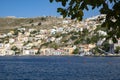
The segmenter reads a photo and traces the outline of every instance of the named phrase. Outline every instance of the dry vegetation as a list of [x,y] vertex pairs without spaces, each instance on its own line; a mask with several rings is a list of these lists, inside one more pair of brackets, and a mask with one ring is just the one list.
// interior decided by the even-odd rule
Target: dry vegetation
[[16,28],[23,27],[25,27],[29,29],[29,28],[44,29],[49,29],[53,27],[54,26],[59,26],[57,27],[61,26],[60,23],[61,23],[63,19],[62,18],[50,17],[37,17],[35,18],[0,18],[0,33],[5,33]]

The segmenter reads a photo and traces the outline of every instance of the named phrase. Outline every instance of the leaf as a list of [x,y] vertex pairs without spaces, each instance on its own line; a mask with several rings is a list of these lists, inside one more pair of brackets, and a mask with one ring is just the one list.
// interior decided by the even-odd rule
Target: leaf
[[113,0],[109,0],[111,4],[113,1]]
[[72,14],[71,19],[75,19],[75,15],[73,15]]
[[56,2],[62,2],[62,0],[56,0]]
[[63,9],[62,8],[58,8],[57,11],[58,12],[63,12]]
[[82,10],[79,10],[78,15],[83,16],[84,15]]
[[75,1],[73,0],[71,0],[69,4],[69,5],[73,5]]
[[89,10],[87,5],[86,7],[85,5],[85,9],[88,11]]
[[120,10],[119,7],[120,9],[120,2],[118,3],[116,3],[113,7],[113,9],[118,10]]
[[82,17],[78,17],[77,20],[80,21],[82,20]]
[[114,37],[112,37],[112,41],[115,43],[117,43],[117,39]]
[[93,6],[92,9],[95,9],[96,6]]
[[107,24],[109,23],[105,22],[100,26],[103,27],[107,27],[109,25]]
[[65,12],[63,15],[63,17],[64,19],[67,15]]
[[53,0],[49,0],[51,4],[53,1]]
[[66,10],[63,10],[62,15],[63,13],[63,17],[64,19],[67,15],[67,14]]
[[85,3],[83,2],[80,7],[80,9],[84,10],[85,6]]
[[66,1],[64,1],[66,0],[62,1],[62,6],[64,6],[65,8],[66,4]]

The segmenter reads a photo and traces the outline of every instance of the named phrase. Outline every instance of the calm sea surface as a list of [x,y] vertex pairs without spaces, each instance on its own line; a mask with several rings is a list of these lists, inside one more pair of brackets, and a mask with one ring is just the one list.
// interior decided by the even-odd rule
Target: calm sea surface
[[87,57],[69,56],[51,56],[47,57],[37,56],[28,56],[24,57],[16,56],[3,56],[5,57],[0,57],[0,80],[120,80],[120,57]]

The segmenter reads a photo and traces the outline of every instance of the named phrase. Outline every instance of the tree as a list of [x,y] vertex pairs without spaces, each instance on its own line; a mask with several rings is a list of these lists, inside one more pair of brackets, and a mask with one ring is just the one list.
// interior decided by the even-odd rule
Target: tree
[[73,52],[73,54],[79,54],[79,49],[77,47]]
[[101,47],[104,51],[108,52],[110,47],[110,45],[108,41],[106,41],[106,43],[105,41]]
[[74,45],[77,45],[81,43],[81,41],[82,40],[78,39],[74,42]]
[[35,21],[32,19],[30,19],[29,23],[33,23]]
[[43,23],[39,22],[38,25],[39,26]]
[[14,30],[14,35],[18,35],[19,30],[16,28]]
[[59,46],[57,45],[59,44],[53,43],[52,43],[51,47],[55,49],[56,50],[57,50]]
[[59,8],[57,8],[57,12],[59,12],[62,16],[63,14],[64,19],[66,17],[70,17],[71,19],[82,20],[84,14],[83,10],[89,10],[89,6],[93,7],[92,8],[92,9],[99,8],[99,12],[102,14],[105,14],[106,16],[105,22],[102,23],[102,27],[103,27],[107,28],[107,35],[108,33],[107,39],[112,38],[113,42],[116,42],[116,39],[119,38],[120,38],[120,0],[50,0],[50,2],[54,2],[53,1],[61,3],[63,7]]
[[115,50],[116,53],[119,53],[120,51],[120,46],[117,46]]
[[14,46],[10,49],[16,52],[14,53],[16,54],[20,54],[20,49],[15,46]]
[[78,38],[78,37],[73,35],[69,38],[73,40],[74,40]]
[[97,33],[95,36],[94,34],[91,38],[91,43],[97,43],[97,42],[100,38],[100,37]]

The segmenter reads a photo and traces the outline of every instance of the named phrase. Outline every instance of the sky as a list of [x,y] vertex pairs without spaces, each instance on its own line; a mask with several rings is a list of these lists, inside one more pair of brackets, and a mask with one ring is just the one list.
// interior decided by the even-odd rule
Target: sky
[[[12,16],[21,17],[31,17],[46,16],[58,16],[59,18],[60,14],[58,13],[57,12],[57,8],[62,6],[60,5],[62,4],[55,3],[57,2],[50,3],[49,0],[0,0],[0,17]],[[98,15],[99,13],[98,9],[96,9],[94,10],[84,11],[84,18],[86,18]]]

